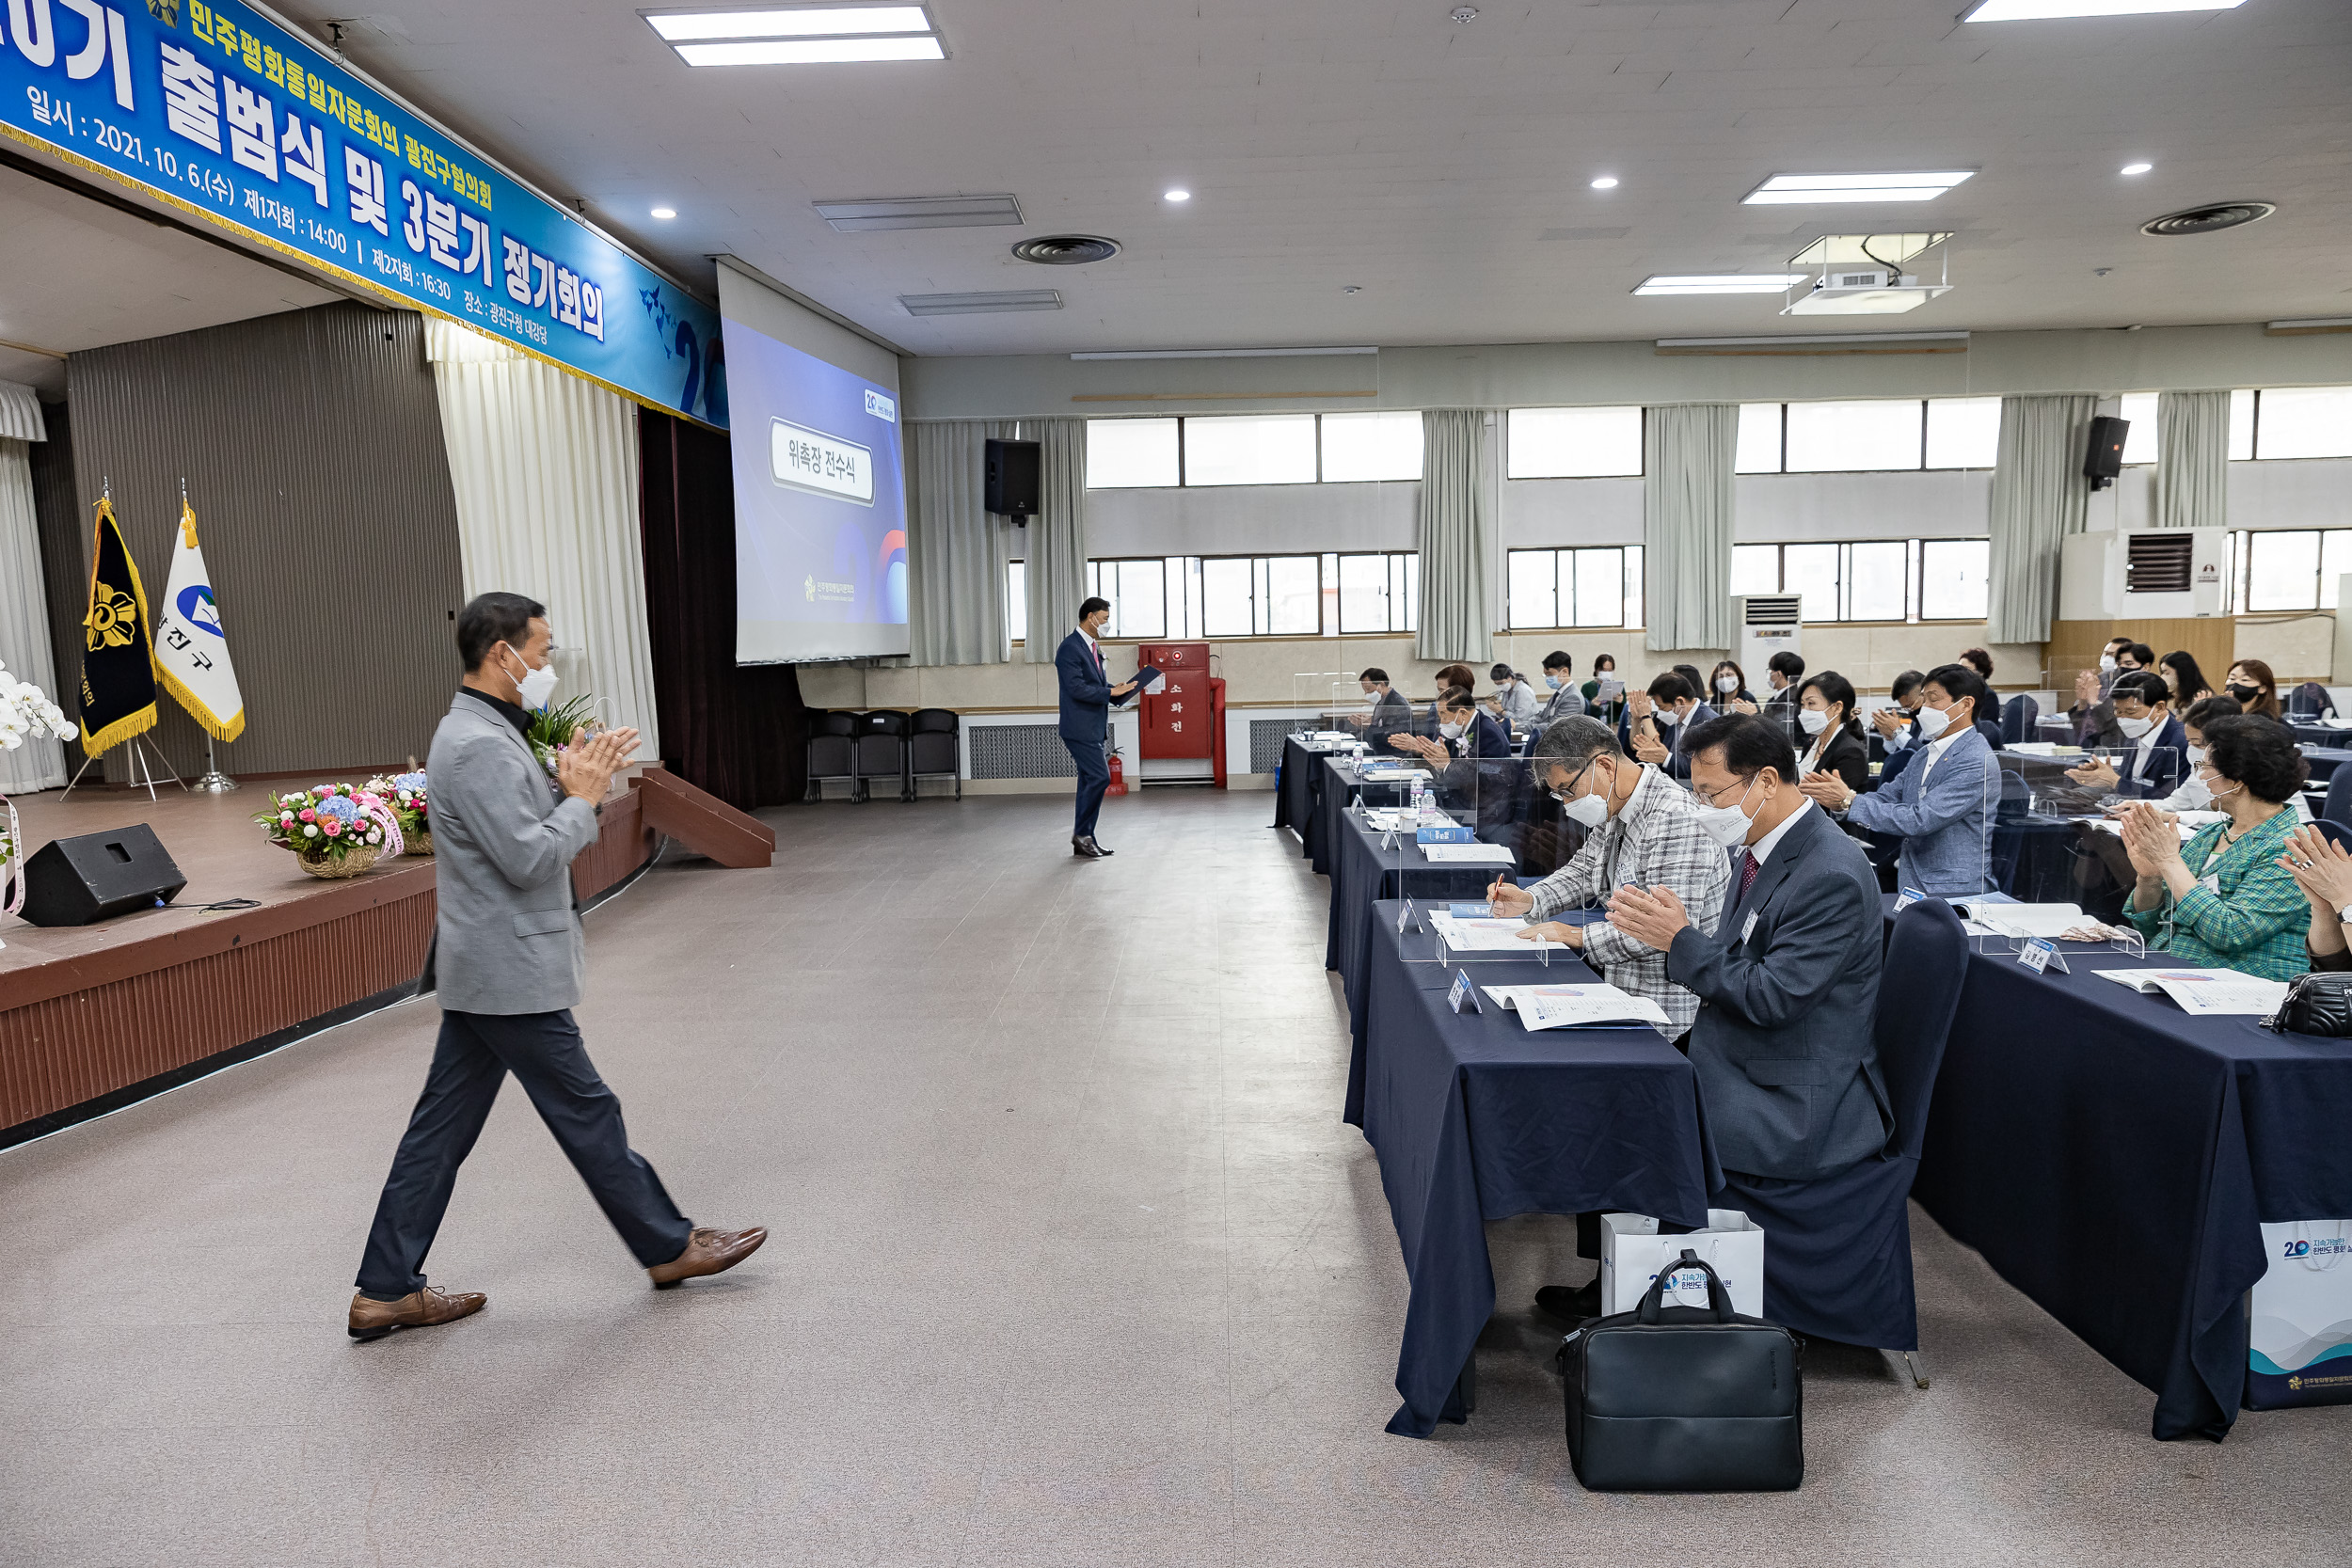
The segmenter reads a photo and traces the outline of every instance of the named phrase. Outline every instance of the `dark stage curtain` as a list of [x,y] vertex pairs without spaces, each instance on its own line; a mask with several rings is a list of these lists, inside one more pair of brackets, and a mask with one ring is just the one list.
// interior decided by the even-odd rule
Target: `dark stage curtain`
[[653,666],[664,767],[741,810],[797,801],[805,790],[805,713],[793,667],[736,665],[737,577],[729,437],[690,421],[640,408],[641,510]]

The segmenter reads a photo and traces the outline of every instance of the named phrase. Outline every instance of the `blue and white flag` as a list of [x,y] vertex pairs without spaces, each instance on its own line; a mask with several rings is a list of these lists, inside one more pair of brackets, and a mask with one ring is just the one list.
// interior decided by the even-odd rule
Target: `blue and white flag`
[[183,511],[173,554],[165,600],[157,612],[153,667],[165,687],[208,733],[223,742],[236,740],[246,725],[242,701],[217,602],[200,550],[193,510],[183,497]]

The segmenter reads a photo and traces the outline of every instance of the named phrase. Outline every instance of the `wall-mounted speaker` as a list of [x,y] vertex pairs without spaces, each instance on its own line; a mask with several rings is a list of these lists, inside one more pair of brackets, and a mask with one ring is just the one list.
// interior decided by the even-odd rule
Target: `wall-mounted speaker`
[[81,926],[171,902],[185,886],[185,879],[149,825],[142,824],[51,842],[31,857],[24,866],[25,898],[21,916],[29,924],[43,927]]
[[2102,416],[2091,419],[2083,472],[2091,482],[2093,491],[2107,487],[2120,474],[2130,421],[2117,417]]
[[1002,439],[989,439],[985,442],[984,511],[1023,521],[1039,512],[1041,470],[1041,444],[1035,441]]

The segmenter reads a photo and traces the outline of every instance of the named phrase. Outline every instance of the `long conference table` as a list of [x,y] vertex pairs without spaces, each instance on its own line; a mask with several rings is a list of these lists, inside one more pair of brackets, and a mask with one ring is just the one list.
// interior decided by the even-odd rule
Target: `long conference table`
[[[2247,1293],[2266,1270],[2262,1224],[2352,1218],[2352,1042],[2271,1033],[2254,1018],[2192,1019],[2169,1001],[2096,979],[2094,969],[2162,965],[2099,945],[2060,944],[2074,973],[2036,974],[2005,955],[1973,954],[1933,1099],[1915,1198],[1952,1236],[1979,1251],[2002,1276],[2156,1397],[2151,1429],[2156,1438],[2225,1437],[2247,1391]],[[1509,1214],[1620,1209],[1698,1225],[1716,1174],[1688,1063],[1651,1030],[1530,1033],[1509,1013],[1454,1014],[1445,998],[1455,970],[1437,964],[1426,934],[1397,929],[1396,886],[1386,863],[1334,881],[1329,962],[1343,973],[1354,1036],[1343,1118],[1362,1129],[1377,1158],[1412,1287],[1396,1383],[1405,1402],[1388,1430],[1417,1436],[1468,1414],[1470,1353],[1494,1302],[1482,1224]],[[1548,969],[1532,960],[1462,964],[1478,985],[1562,981],[1565,954]],[[1328,827],[1342,852],[1355,818],[1341,804]]]

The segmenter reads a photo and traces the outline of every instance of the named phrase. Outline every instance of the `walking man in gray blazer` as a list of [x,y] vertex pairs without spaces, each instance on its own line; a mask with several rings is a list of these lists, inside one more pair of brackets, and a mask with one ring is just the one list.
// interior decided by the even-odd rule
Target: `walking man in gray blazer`
[[545,607],[516,594],[479,594],[460,612],[456,641],[467,673],[429,750],[438,916],[426,971],[444,1011],[435,1055],[381,1196],[348,1314],[349,1336],[367,1341],[402,1328],[444,1323],[481,1310],[487,1296],[428,1286],[421,1267],[446,1211],[457,1174],[510,1070],[657,1288],[731,1268],[762,1245],[765,1228],[726,1231],[692,1227],[674,1204],[650,1164],[629,1148],[620,1105],[589,1059],[570,1012],[581,992],[585,946],[567,873],[574,858],[597,838],[596,812],[613,775],[632,755],[638,732],[628,728],[572,742],[561,754],[553,787],[526,736],[530,709],[545,706],[555,684]]

